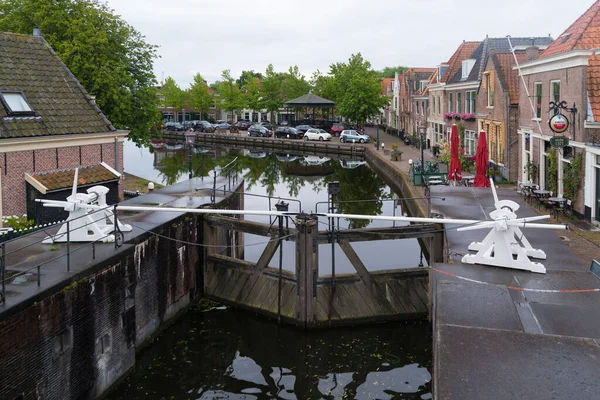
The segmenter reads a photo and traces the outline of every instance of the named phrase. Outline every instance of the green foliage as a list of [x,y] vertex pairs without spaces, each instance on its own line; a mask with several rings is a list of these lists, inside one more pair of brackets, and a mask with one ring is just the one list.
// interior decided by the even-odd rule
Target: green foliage
[[184,109],[185,101],[185,93],[178,85],[173,78],[167,77],[161,87],[160,92],[164,98],[164,106],[168,107],[172,107],[176,110]]
[[157,98],[154,94],[152,87],[156,83],[153,71],[153,61],[157,56],[157,47],[147,43],[140,33],[114,13],[107,4],[99,0],[5,0],[0,3],[0,30],[31,35],[33,28],[40,28],[45,39],[88,92],[93,95],[98,106],[113,124],[117,128],[131,130],[130,138],[139,141],[148,140],[150,127],[157,118]]
[[[451,142],[442,142],[440,146],[439,154],[438,159],[439,161],[448,165],[450,164],[451,156]],[[471,166],[470,162],[465,153],[464,147],[460,146],[458,153],[462,171],[468,171]]]
[[337,112],[341,115],[352,121],[362,124],[369,118],[379,113],[379,110],[389,102],[388,98],[382,95],[381,80],[371,66],[370,62],[363,59],[362,55],[359,53],[351,56],[347,63],[338,63],[330,65],[330,73],[333,77],[332,88],[333,99],[337,104]]
[[203,77],[198,73],[194,77],[188,93],[189,99],[189,105],[196,110],[200,110],[203,115],[208,109],[214,105],[214,96],[209,92],[209,88],[205,81]]
[[283,75],[275,71],[273,65],[269,64],[266,69],[262,83],[262,88],[263,104],[265,109],[270,112],[272,117],[274,113],[278,111],[280,107],[284,104],[284,100],[282,88],[283,80]]
[[408,67],[402,66],[399,66],[395,67],[386,67],[383,69],[379,71],[377,71],[378,76],[381,78],[394,78],[396,73],[397,71],[399,75],[400,74],[408,69]]
[[527,173],[527,177],[528,181],[532,182],[537,178],[538,166],[534,164],[530,158],[528,158],[527,162],[524,167],[524,171]]
[[15,216],[3,217],[3,226],[12,228],[16,231],[21,230],[32,228],[36,223],[32,220],[28,220],[25,214],[20,217]]
[[257,111],[263,109],[263,96],[261,91],[261,87],[259,79],[254,77],[249,79],[246,83],[244,87],[245,92],[244,97],[246,105],[251,111]]
[[242,71],[241,75],[239,76],[241,77],[236,80],[236,83],[240,89],[244,88],[249,82],[258,79],[259,81],[263,79],[263,75],[259,72],[255,72],[252,70],[250,71]]
[[244,107],[244,99],[240,89],[231,75],[230,70],[227,69],[222,71],[222,81],[220,82],[218,87],[220,106],[225,111],[234,115],[236,111],[242,110]]
[[584,171],[582,170],[583,162],[583,156],[581,152],[578,152],[570,164],[565,164],[563,172],[563,183],[564,197],[571,200],[575,200],[577,194],[581,185],[582,180],[584,175]]
[[552,148],[547,155],[549,163],[548,164],[548,175],[547,179],[548,181],[548,189],[555,194],[557,194],[558,182],[558,159],[557,150],[554,148]]
[[306,94],[310,91],[311,87],[303,75],[301,75],[297,66],[293,66],[295,67],[290,67],[287,73],[283,74],[282,88],[283,96],[286,101],[291,100]]

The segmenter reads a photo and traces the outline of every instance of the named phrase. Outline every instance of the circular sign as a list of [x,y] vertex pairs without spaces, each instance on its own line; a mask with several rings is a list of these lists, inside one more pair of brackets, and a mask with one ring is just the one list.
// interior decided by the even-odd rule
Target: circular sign
[[549,124],[551,130],[556,133],[561,133],[565,132],[568,128],[569,126],[569,122],[567,118],[563,115],[559,113],[555,115],[550,119]]

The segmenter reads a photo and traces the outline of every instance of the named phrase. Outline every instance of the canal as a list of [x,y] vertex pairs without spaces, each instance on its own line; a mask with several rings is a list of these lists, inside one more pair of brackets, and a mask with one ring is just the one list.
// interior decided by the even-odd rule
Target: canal
[[[138,355],[135,372],[109,395],[109,399],[336,399],[431,399],[432,343],[430,326],[427,321],[399,322],[305,332],[294,327],[282,326],[263,317],[230,308],[198,305],[181,317]],[[290,211],[299,211],[298,199],[305,212],[327,211],[327,183],[335,181],[340,183],[339,201],[378,199],[378,201],[340,203],[340,212],[374,215],[401,213],[389,188],[363,161],[334,159],[322,156],[282,154],[230,149],[196,150],[192,162],[193,176],[205,175],[206,187],[212,187],[212,171],[237,157],[241,176],[245,183],[245,209],[269,210],[269,199],[252,195],[271,196],[271,207],[281,198],[290,203]],[[187,149],[140,149],[126,141],[124,171],[166,185],[188,179]],[[415,267],[422,259],[417,240],[391,240],[352,244],[369,270],[376,270]],[[245,234],[245,259],[257,262],[266,238]],[[319,275],[328,275],[331,270],[331,245],[321,245],[319,249]],[[392,225],[386,222],[354,221],[340,220],[340,229]],[[285,268],[293,271],[295,252],[292,242],[286,242],[283,247]],[[336,250],[336,273],[355,271],[342,252]],[[327,219],[320,219],[320,230],[328,230]],[[253,220],[269,223],[269,217],[252,217]]]

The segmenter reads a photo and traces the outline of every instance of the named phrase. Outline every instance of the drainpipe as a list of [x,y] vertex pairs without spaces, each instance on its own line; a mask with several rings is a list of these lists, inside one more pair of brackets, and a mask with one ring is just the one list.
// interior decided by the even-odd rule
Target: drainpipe
[[511,122],[510,118],[511,114],[510,112],[512,107],[508,93],[505,93],[505,98],[507,101],[508,106],[507,109],[507,122],[506,126],[507,146],[506,153],[507,151],[507,169],[508,181],[510,181],[511,173],[510,175],[511,169],[511,152],[510,150],[512,145],[511,136]]
[[114,138],[115,156],[115,170],[120,173],[119,170],[119,155],[118,142],[118,138],[116,137]]

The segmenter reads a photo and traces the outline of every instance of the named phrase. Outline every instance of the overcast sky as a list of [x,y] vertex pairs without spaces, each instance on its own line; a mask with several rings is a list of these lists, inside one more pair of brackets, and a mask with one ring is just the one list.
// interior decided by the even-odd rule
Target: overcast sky
[[107,0],[108,4],[120,16],[144,35],[148,43],[158,45],[161,57],[155,61],[155,73],[158,81],[167,76],[173,77],[183,89],[188,87],[194,74],[200,72],[209,83],[219,79],[223,69],[230,69],[234,77],[238,77],[242,70],[264,71],[271,62],[277,71],[284,71],[296,64],[308,80],[313,71],[329,72],[329,64],[348,60],[351,54],[359,52],[378,70],[388,66],[431,67],[448,60],[462,41],[481,41],[487,34],[491,37],[548,36],[557,37],[596,1],[593,0],[299,0]]

